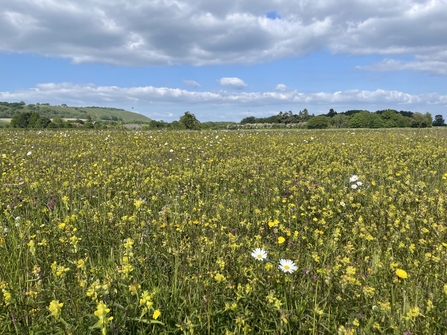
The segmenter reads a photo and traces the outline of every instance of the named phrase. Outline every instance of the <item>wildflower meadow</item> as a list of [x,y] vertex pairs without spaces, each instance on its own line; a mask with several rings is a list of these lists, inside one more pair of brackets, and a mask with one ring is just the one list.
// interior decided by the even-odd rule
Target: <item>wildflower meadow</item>
[[447,334],[447,212],[447,129],[440,127],[431,129],[357,130],[195,131],[132,131],[90,130],[22,131],[7,129],[0,131],[0,334],[410,334]]

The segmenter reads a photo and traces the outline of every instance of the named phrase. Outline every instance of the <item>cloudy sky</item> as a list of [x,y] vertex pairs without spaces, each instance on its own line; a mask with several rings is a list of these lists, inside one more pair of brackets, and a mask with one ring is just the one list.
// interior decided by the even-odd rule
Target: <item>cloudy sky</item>
[[340,111],[355,109],[375,110],[389,108],[447,115],[447,0],[255,0],[13,0],[0,0],[0,101],[46,102],[74,106],[111,106],[136,111],[153,119],[168,121],[177,120],[186,110],[194,113],[200,121],[238,121],[247,116],[267,116],[290,110],[295,113],[305,108],[316,115],[328,112],[330,108]]

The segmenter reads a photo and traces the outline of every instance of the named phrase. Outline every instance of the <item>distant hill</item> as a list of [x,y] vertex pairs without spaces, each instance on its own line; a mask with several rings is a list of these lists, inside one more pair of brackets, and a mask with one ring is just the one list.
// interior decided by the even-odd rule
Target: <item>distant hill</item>
[[89,115],[93,121],[120,121],[126,123],[147,123],[151,121],[151,119],[138,113],[131,112],[121,109],[106,107],[99,107],[95,106],[91,107],[70,107],[65,105],[57,106],[52,106],[46,103],[26,104],[23,102],[16,103],[0,102],[0,118],[11,118],[16,114],[24,112],[36,112],[40,115],[52,119],[56,117],[67,118],[73,118],[86,119]]

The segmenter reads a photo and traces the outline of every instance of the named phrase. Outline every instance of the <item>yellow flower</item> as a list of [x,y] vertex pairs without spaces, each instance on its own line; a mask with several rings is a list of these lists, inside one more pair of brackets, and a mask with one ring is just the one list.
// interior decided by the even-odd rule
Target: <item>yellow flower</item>
[[395,273],[397,274],[395,275],[402,279],[406,279],[408,276],[407,272],[405,270],[401,269],[397,269]]
[[279,237],[278,238],[278,244],[281,244],[285,242],[285,238],[281,236]]
[[270,228],[271,228],[278,225],[279,223],[280,222],[276,219],[273,221],[269,221],[268,224]]
[[102,327],[105,327],[106,324],[114,318],[112,317],[108,317],[107,319],[107,315],[110,311],[110,310],[103,301],[100,301],[98,305],[97,304],[97,309],[95,310],[94,315],[99,319],[97,324]]
[[158,309],[154,311],[153,316],[152,316],[155,321],[161,314],[161,313]]
[[217,273],[214,277],[214,279],[218,282],[224,281],[226,280],[225,276],[221,275],[223,274]]
[[57,300],[52,300],[48,308],[52,316],[58,319],[60,318],[61,310],[62,306],[63,308],[63,303],[59,303],[59,301]]
[[10,292],[5,289],[2,289],[3,295],[5,301],[5,305],[7,306],[11,303],[12,299],[12,296]]

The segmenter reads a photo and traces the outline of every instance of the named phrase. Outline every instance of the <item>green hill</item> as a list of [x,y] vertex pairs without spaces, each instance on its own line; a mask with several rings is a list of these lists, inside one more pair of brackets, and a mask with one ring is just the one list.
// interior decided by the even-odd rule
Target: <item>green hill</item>
[[57,106],[52,106],[46,103],[28,104],[28,105],[23,102],[16,103],[0,102],[0,118],[11,118],[16,114],[24,112],[36,112],[40,115],[53,119],[53,117],[86,119],[89,115],[93,121],[120,121],[126,123],[146,123],[151,121],[151,119],[143,115],[121,109],[106,107],[70,107],[65,105]]

